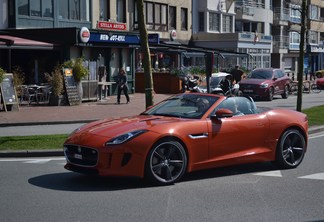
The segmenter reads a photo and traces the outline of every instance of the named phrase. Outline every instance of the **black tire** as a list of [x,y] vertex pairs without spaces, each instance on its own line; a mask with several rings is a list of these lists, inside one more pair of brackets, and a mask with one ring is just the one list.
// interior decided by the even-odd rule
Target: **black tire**
[[312,92],[316,93],[320,93],[321,91],[320,85],[319,87],[317,84],[312,84],[311,87]]
[[181,143],[173,139],[167,140],[165,139],[156,144],[150,151],[147,157],[145,167],[145,178],[150,182],[157,185],[167,185],[172,184],[181,179],[186,171],[187,167],[187,155],[185,149]]
[[283,99],[287,99],[289,94],[289,88],[287,84],[284,89],[284,91],[282,95],[281,95]]
[[274,89],[272,87],[270,88],[269,89],[267,100],[269,101],[272,101],[273,99],[274,93]]
[[287,129],[281,136],[279,141],[277,145],[276,156],[276,163],[280,168],[287,169],[296,168],[302,161],[303,160],[306,149],[306,144],[304,136],[296,129]]

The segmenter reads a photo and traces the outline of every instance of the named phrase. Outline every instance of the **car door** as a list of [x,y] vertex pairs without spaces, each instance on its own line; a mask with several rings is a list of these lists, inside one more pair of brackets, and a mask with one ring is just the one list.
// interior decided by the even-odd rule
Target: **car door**
[[278,79],[275,81],[276,87],[275,86],[276,90],[276,94],[279,94],[283,93],[283,92],[285,88],[286,80],[284,77],[284,72],[281,70],[276,70],[275,73],[275,77]]
[[215,166],[222,165],[233,164],[233,162],[243,157],[248,158],[269,151],[267,148],[267,137],[269,130],[269,122],[265,114],[248,114],[250,115],[236,116],[228,118],[223,118],[219,121],[210,121],[209,146],[209,157],[210,161],[215,163]]

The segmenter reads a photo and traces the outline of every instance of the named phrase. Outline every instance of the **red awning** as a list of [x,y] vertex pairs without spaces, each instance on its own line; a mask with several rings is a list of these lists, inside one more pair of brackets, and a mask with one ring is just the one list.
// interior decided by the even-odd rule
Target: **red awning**
[[45,50],[53,49],[54,45],[53,44],[39,41],[36,41],[28,39],[16,37],[8,35],[0,35],[0,49],[9,49],[7,48],[16,49],[47,49]]

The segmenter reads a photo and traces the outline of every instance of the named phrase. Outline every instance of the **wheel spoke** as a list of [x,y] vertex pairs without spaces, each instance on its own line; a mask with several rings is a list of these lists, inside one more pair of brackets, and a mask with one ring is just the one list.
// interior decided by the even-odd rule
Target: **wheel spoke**
[[152,169],[154,172],[155,173],[159,172],[163,167],[164,166],[163,163],[159,163],[157,164],[153,166],[152,165]]
[[164,157],[159,153],[157,152],[159,151],[155,151],[154,153],[154,157],[155,157],[160,160],[164,160]]
[[171,160],[170,159],[169,164],[175,167],[177,167],[181,168],[183,165],[183,161],[181,160]]
[[171,170],[169,166],[165,166],[167,167],[163,168],[165,172],[165,180],[168,181],[172,179],[172,174]]

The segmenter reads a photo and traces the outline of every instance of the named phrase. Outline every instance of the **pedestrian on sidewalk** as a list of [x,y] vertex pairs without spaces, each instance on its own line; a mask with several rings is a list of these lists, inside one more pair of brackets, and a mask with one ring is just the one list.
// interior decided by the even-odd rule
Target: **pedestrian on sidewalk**
[[125,72],[124,68],[120,68],[119,73],[117,79],[117,104],[121,104],[120,103],[121,92],[123,92],[127,100],[126,104],[127,102],[127,105],[130,101],[128,93],[128,88],[126,72]]

